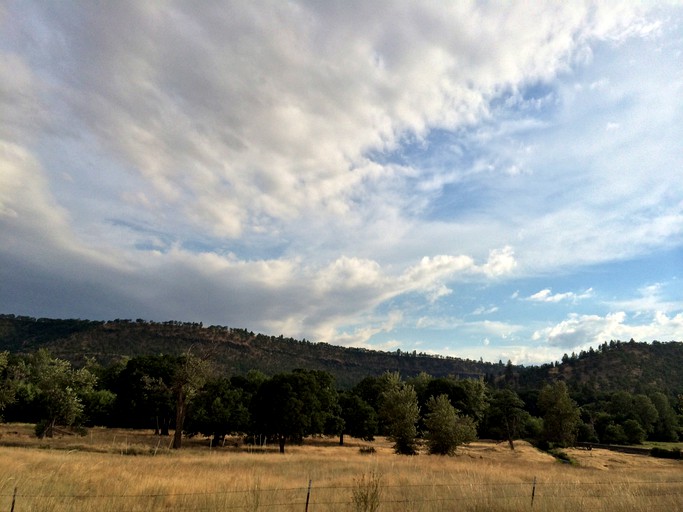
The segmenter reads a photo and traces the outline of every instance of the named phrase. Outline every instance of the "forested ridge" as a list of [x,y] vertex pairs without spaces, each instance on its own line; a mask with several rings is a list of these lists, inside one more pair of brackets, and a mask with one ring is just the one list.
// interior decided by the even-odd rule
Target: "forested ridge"
[[493,376],[503,371],[503,364],[432,355],[414,352],[387,352],[355,348],[348,348],[296,339],[255,333],[244,329],[175,321],[157,322],[118,319],[110,321],[66,320],[7,315],[0,315],[0,350],[7,350],[13,353],[30,353],[40,348],[46,348],[54,355],[80,365],[89,357],[105,365],[125,357],[160,354],[181,355],[191,347],[204,351],[210,350],[212,363],[222,372],[228,374],[244,374],[250,370],[258,370],[270,374],[302,368],[327,371],[332,374],[340,386],[351,386],[369,375],[380,375],[386,371],[397,371],[406,376],[414,376],[423,371],[435,376],[454,375],[464,377]]
[[99,425],[154,429],[160,436],[175,431],[174,446],[180,447],[183,435],[205,435],[217,443],[231,433],[253,443],[265,439],[279,443],[282,452],[287,442],[297,442],[310,434],[337,435],[342,443],[345,434],[369,440],[384,434],[394,441],[397,453],[414,454],[422,444],[431,453],[450,453],[459,445],[481,436],[506,440],[514,450],[514,439],[525,438],[546,446],[568,446],[578,441],[638,445],[646,440],[677,441],[683,434],[683,345],[677,342],[647,343],[612,341],[546,365],[527,367],[430,356],[424,354],[347,349],[326,344],[256,334],[242,329],[175,322],[54,320],[2,315],[0,319],[0,409],[5,420],[37,423],[37,435],[52,435],[55,428]]
[[366,376],[378,376],[387,371],[398,371],[403,377],[411,377],[423,372],[436,376],[481,377],[488,381],[494,381],[512,373],[514,385],[523,388],[539,388],[543,383],[554,380],[564,380],[573,388],[588,388],[603,391],[626,390],[632,392],[653,387],[671,394],[683,389],[683,342],[663,342],[641,343],[612,340],[578,354],[567,354],[559,361],[537,366],[509,366],[500,361],[495,363],[412,352],[389,352],[336,346],[325,343],[255,333],[244,329],[175,321],[153,322],[134,320],[91,321],[87,320],[37,318],[0,314],[0,349],[19,354],[33,352],[40,348],[48,349],[54,355],[81,366],[88,357],[102,364],[108,364],[129,357],[145,355],[181,355],[191,348],[211,350],[212,363],[221,373],[242,375],[253,369],[270,375],[299,368],[328,371],[334,376],[338,385],[345,387],[353,386]]

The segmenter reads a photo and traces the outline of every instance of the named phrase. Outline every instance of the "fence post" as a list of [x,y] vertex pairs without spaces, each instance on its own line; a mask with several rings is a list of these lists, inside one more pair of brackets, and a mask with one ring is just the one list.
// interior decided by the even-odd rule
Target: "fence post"
[[9,512],[14,512],[16,497],[17,491],[17,487],[14,488],[14,489],[11,506],[11,511]]
[[309,481],[307,495],[306,500],[305,511],[308,512],[310,495],[311,491],[312,480],[310,478]]
[[536,477],[534,477],[533,482],[532,492],[531,499],[531,506],[533,509],[535,495],[536,485]]

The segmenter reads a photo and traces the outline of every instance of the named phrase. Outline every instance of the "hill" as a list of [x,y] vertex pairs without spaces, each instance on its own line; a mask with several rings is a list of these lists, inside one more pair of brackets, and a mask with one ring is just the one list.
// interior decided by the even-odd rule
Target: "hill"
[[302,340],[258,334],[242,329],[171,321],[162,323],[126,320],[100,321],[47,319],[10,315],[0,315],[0,349],[19,354],[33,352],[40,348],[47,348],[54,356],[82,364],[88,356],[105,365],[127,357],[154,354],[180,355],[191,349],[200,354],[207,354],[218,371],[229,375],[242,374],[254,369],[270,374],[301,368],[329,371],[341,386],[351,386],[367,376],[380,375],[386,371],[398,371],[406,378],[425,372],[437,377],[450,375],[493,378],[504,370],[503,365],[470,360],[417,353],[387,352],[356,348],[348,348]]
[[483,377],[490,381],[512,380],[511,384],[520,389],[538,389],[547,381],[564,380],[574,390],[646,392],[655,388],[673,396],[683,392],[683,342],[660,342],[644,343],[613,341],[579,354],[565,355],[560,362],[528,367],[516,366],[507,369],[501,364],[420,353],[390,352],[345,347],[253,333],[244,329],[170,321],[161,323],[138,320],[89,321],[85,320],[35,318],[11,315],[0,315],[0,349],[21,354],[45,348],[56,356],[81,365],[88,356],[105,365],[129,357],[161,354],[180,355],[191,349],[198,354],[206,354],[219,372],[229,375],[243,374],[255,368],[269,375],[301,368],[327,371],[334,375],[339,386],[350,387],[367,376],[376,376],[388,371],[397,371],[406,378],[425,372],[433,376]]
[[523,369],[515,376],[519,386],[525,388],[539,388],[542,383],[554,380],[563,380],[574,390],[609,392],[624,390],[635,393],[646,393],[653,390],[662,391],[673,397],[683,391],[683,343],[673,341],[664,343],[657,341],[649,343],[631,341],[625,342],[612,340],[601,345],[595,350],[583,351],[579,354],[565,355],[561,362]]

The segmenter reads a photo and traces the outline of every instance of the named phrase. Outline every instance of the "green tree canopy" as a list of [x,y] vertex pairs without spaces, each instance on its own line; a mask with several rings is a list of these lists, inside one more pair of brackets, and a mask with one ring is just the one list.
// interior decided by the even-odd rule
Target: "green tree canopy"
[[339,396],[339,402],[341,409],[341,414],[343,421],[343,425],[340,436],[340,445],[343,445],[345,433],[357,438],[369,441],[373,440],[378,431],[378,423],[377,414],[373,408],[358,395],[351,393],[344,393]]
[[678,441],[678,430],[679,428],[678,419],[673,409],[667,396],[661,392],[655,392],[650,395],[651,400],[657,411],[658,415],[657,421],[655,422],[652,437],[654,440],[671,442]]
[[9,352],[5,351],[0,352],[0,414],[10,404],[14,401],[16,388],[16,380],[10,375],[9,360]]
[[96,381],[95,376],[85,368],[74,370],[68,361],[52,357],[47,350],[41,349],[29,356],[23,385],[29,387],[34,400],[41,412],[41,420],[36,428],[37,435],[51,437],[57,425],[70,427],[80,420],[84,410],[83,397],[88,394],[93,392]]
[[176,404],[176,412],[175,431],[173,439],[173,449],[180,449],[182,445],[182,436],[184,427],[184,423],[189,405],[204,384],[207,378],[209,369],[207,361],[194,355],[189,350],[186,355],[181,357],[173,375],[172,388]]
[[527,419],[529,415],[524,409],[524,403],[519,397],[516,392],[510,389],[502,389],[494,391],[488,413],[489,424],[495,425],[494,430],[497,430],[508,442],[511,449],[514,450],[514,439],[520,435]]
[[387,390],[382,393],[380,404],[380,416],[386,428],[389,437],[394,443],[394,449],[397,454],[412,455],[417,452],[417,423],[419,419],[419,407],[416,392],[412,386],[401,381],[400,376],[396,373],[386,374]]
[[212,437],[211,445],[215,446],[221,443],[227,434],[246,433],[249,428],[250,420],[249,405],[242,390],[233,386],[228,378],[211,379],[199,390],[189,409],[184,429],[187,435],[201,434]]
[[294,372],[276,375],[262,384],[254,397],[253,404],[253,427],[257,433],[276,439],[281,453],[285,453],[285,445],[288,440],[299,441],[305,436],[329,432],[339,434],[342,425],[336,391],[333,384],[333,378],[328,373],[319,371],[295,370]]
[[575,440],[580,418],[580,412],[578,406],[569,396],[567,385],[562,381],[557,382],[544,386],[539,395],[538,405],[543,414],[543,436],[546,441],[561,446],[570,446]]
[[459,445],[470,442],[476,439],[476,427],[471,417],[458,415],[456,410],[450,402],[448,396],[444,394],[437,397],[430,397],[427,403],[427,413],[425,417],[425,436],[430,454],[449,455],[453,454]]

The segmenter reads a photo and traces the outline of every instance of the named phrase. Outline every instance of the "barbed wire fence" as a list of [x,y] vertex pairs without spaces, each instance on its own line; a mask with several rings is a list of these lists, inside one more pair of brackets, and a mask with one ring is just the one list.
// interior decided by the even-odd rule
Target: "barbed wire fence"
[[[683,480],[657,481],[541,482],[535,478],[528,482],[492,482],[436,484],[404,484],[382,485],[379,503],[381,510],[431,510],[429,506],[441,505],[440,510],[462,510],[462,506],[479,505],[495,511],[496,504],[516,505],[515,510],[533,510],[540,507],[553,507],[560,500],[581,500],[581,510],[606,510],[600,501],[627,497],[644,502],[640,505],[648,510],[676,510],[675,504],[683,504]],[[12,512],[28,510],[106,510],[190,512],[255,511],[364,510],[354,506],[353,491],[358,489],[358,485],[327,485],[317,486],[309,479],[308,486],[294,487],[236,489],[213,491],[124,494],[91,493],[23,493],[18,485],[8,493],[0,493],[1,501],[11,500],[8,508],[0,508]]]

